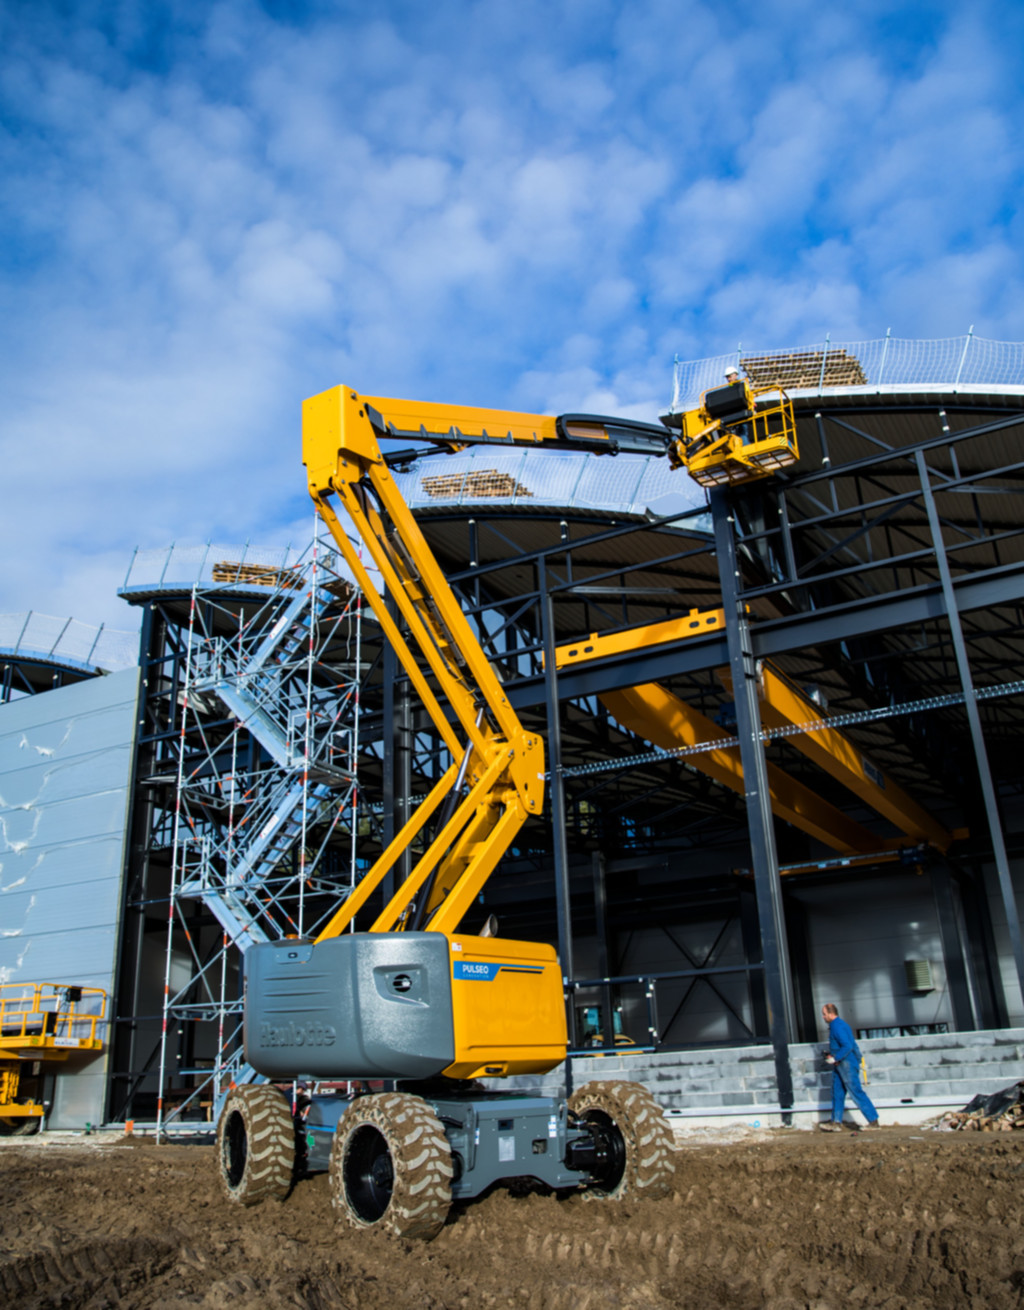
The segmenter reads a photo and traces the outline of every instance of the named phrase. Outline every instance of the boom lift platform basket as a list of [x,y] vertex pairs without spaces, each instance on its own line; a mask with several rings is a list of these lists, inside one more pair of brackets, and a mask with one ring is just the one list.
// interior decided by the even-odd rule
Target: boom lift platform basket
[[792,405],[785,393],[778,386],[754,388],[743,380],[704,392],[699,409],[681,414],[681,459],[692,479],[704,487],[732,485],[772,475],[795,463],[799,456]]

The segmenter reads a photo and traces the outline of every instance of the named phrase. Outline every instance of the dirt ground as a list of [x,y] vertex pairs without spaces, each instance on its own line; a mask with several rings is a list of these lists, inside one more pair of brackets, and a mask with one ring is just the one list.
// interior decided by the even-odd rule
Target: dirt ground
[[782,1129],[722,1142],[695,1133],[678,1151],[677,1190],[669,1200],[616,1203],[496,1190],[479,1201],[454,1208],[443,1232],[428,1245],[349,1231],[333,1221],[325,1175],[301,1181],[287,1201],[243,1210],[221,1197],[211,1145],[155,1145],[152,1140],[7,1139],[0,1143],[0,1304],[15,1310],[49,1307],[149,1309],[189,1306],[246,1310],[311,1307],[315,1310],[445,1310],[486,1307],[574,1310],[674,1307],[787,1310],[859,1306],[896,1310],[977,1307],[993,1310],[1024,1305],[1024,1133],[956,1133],[893,1127],[873,1133],[820,1134]]

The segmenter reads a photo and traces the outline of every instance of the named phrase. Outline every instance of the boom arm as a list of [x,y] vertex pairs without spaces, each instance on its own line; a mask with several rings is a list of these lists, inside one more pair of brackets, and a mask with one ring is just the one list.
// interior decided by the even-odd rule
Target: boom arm
[[[336,387],[304,402],[303,443],[310,493],[453,759],[451,766],[325,928],[319,940],[345,932],[366,901],[436,813],[438,831],[403,884],[369,929],[377,933],[416,927],[452,933],[529,815],[541,813],[543,798],[544,757],[541,739],[525,732],[391,474],[378,440],[411,438],[456,450],[468,444],[534,445],[551,442],[562,448],[610,454],[622,450],[665,454],[674,436],[654,425],[585,416],[555,417],[361,397],[346,387]],[[407,641],[338,519],[335,501],[347,512],[407,626],[412,645]],[[434,686],[423,670],[416,649],[433,675]],[[445,713],[442,698],[451,706],[456,723]]]
[[[541,813],[545,757],[540,739],[525,732],[391,474],[379,441],[411,439],[455,452],[469,445],[539,446],[601,454],[634,453],[662,456],[696,476],[688,434],[692,415],[682,416],[682,437],[660,425],[584,414],[558,417],[361,396],[340,385],[304,402],[303,445],[310,493],[453,759],[450,767],[320,935],[331,938],[348,928],[363,905],[436,814],[436,832],[411,874],[369,929],[378,933],[408,928],[453,932],[529,814]],[[407,642],[340,523],[334,501],[346,511],[409,630]],[[754,442],[752,451],[776,461],[781,435]],[[742,414],[753,426],[770,420],[760,414]],[[448,702],[456,720],[453,725],[441,702]]]

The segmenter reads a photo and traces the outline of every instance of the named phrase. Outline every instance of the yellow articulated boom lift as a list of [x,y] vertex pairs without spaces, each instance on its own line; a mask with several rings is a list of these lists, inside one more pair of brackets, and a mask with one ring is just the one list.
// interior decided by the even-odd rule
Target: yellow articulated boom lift
[[[568,1100],[483,1091],[473,1079],[548,1073],[566,1058],[567,1032],[561,968],[551,946],[460,932],[461,921],[526,819],[543,812],[543,742],[524,730],[395,482],[379,446],[382,440],[420,440],[454,452],[470,444],[541,446],[600,453],[639,452],[686,462],[684,444],[664,426],[577,415],[562,418],[364,397],[339,386],[304,402],[303,443],[310,493],[449,753],[452,764],[315,940],[285,940],[253,946],[246,952],[245,1058],[269,1083],[235,1088],[227,1097],[218,1123],[218,1156],[225,1193],[242,1205],[288,1194],[301,1153],[306,1169],[329,1169],[334,1207],[351,1225],[429,1239],[441,1229],[452,1200],[476,1197],[497,1180],[528,1176],[559,1190],[587,1189],[603,1197],[658,1195],[671,1186],[671,1134],[663,1114],[644,1087],[629,1082],[595,1082],[582,1087]],[[315,1097],[297,1126],[287,1096],[273,1085],[298,1078],[393,1082],[395,1090],[353,1098]],[[357,919],[406,851],[415,853],[411,873],[371,922],[357,931]],[[348,536],[341,514],[353,524],[408,632],[407,639]]]
[[102,1027],[105,1020],[106,993],[98,988],[53,984],[9,983],[0,985],[0,1135],[29,1134],[40,1129],[46,1109],[43,1099],[44,1078],[75,1054],[99,1052],[103,1048]]

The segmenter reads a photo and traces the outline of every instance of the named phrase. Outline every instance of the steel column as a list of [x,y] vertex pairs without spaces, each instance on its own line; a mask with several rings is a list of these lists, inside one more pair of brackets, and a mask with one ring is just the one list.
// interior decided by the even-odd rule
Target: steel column
[[[383,748],[382,771],[382,848],[386,849],[409,818],[409,805],[411,793],[411,715],[408,683],[402,674],[396,653],[390,643],[385,641],[382,654],[382,744]],[[409,875],[411,864],[410,852],[405,850],[400,857],[395,870],[388,873],[383,882],[383,899],[386,904]],[[397,622],[397,611],[388,597],[389,611]]]
[[[390,643],[385,642],[382,657],[382,826],[381,842],[382,850],[389,847],[401,825],[396,822],[395,805],[395,762],[396,758],[395,705],[395,685],[397,673],[397,659]],[[391,871],[384,880],[383,893],[386,904],[397,889],[394,875]]]
[[146,920],[144,903],[149,891],[154,793],[140,785],[142,779],[154,771],[155,743],[143,740],[146,735],[148,704],[158,682],[166,626],[156,622],[153,603],[142,608],[139,650],[140,675],[129,798],[118,937],[115,958],[117,962],[116,989],[110,1000],[111,1031],[106,1114],[112,1121],[130,1106],[133,1085],[129,1081],[127,1093],[120,1086],[127,1079],[117,1071],[135,1069],[138,1035],[135,1017],[140,1013],[140,994],[144,971],[143,962]]
[[954,1031],[974,1031],[977,1026],[971,994],[955,895],[949,868],[943,864],[935,864],[930,871],[933,895],[940,932],[948,992],[952,1014],[952,1027]]
[[792,976],[797,1039],[803,1042],[813,1042],[817,1040],[819,1008],[813,994],[813,975],[810,958],[808,920],[806,909],[795,897],[790,887],[784,899],[788,946]]
[[1024,945],[1009,865],[998,802],[977,705],[968,655],[935,500],[923,451],[917,450],[915,458],[941,581],[944,602],[955,654],[984,802],[1000,889],[1022,1000],[1024,1000]]
[[[740,881],[738,892],[738,911],[745,962],[749,965],[763,965],[763,952],[753,883],[745,878]],[[763,969],[749,971],[747,977],[751,1008],[751,1026],[757,1040],[764,1041],[769,1035],[769,1012],[766,1000],[764,974]]]
[[[596,850],[592,857],[592,867],[596,946],[597,950],[597,974],[605,979],[613,973],[607,923],[607,864],[604,855]],[[599,1024],[605,1047],[615,1048],[615,1009],[611,985],[603,985],[599,1005]]]
[[[548,804],[552,819],[552,827],[559,957],[564,979],[574,978],[573,944],[568,846],[561,750],[560,706],[556,665],[556,637],[552,596],[549,592],[545,560],[541,559],[538,565],[538,590],[540,595],[543,641],[545,656],[545,685],[548,735],[547,740]],[[575,1009],[571,1008],[568,1016],[570,1046],[576,1045]]]
[[723,605],[745,791],[747,819],[763,955],[771,1037],[780,1105],[785,1112],[795,1103],[788,1045],[793,1036],[793,1008],[784,913],[764,750],[760,737],[761,730],[755,661],[751,649],[749,625],[740,597],[741,579],[733,529],[734,521],[726,491],[715,489],[710,495],[715,545]]
[[985,873],[981,866],[975,865],[970,871],[953,865],[957,875],[971,956],[981,1027],[985,1029],[1007,1027],[1009,1023],[998,952],[993,930]]

